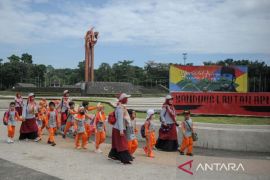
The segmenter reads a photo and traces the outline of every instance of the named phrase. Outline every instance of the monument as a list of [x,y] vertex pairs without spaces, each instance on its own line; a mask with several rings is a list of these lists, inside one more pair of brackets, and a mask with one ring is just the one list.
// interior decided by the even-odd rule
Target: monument
[[118,94],[121,92],[125,92],[131,94],[140,94],[139,90],[138,88],[133,86],[133,84],[125,82],[120,83],[118,82],[102,82],[94,81],[94,47],[97,42],[99,34],[99,32],[94,31],[94,27],[91,28],[86,32],[85,37],[85,78],[84,82],[80,83],[81,95],[85,96],[90,95],[105,95],[110,96],[108,95],[115,96],[113,95]]
[[85,39],[85,82],[93,82],[94,80],[94,47],[97,42],[98,36],[99,33],[94,31],[94,27],[91,28],[91,29],[86,32]]

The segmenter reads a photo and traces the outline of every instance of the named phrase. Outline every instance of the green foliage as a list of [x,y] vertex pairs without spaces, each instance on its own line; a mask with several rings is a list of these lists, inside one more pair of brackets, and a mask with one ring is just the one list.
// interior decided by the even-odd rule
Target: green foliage
[[32,55],[28,54],[29,53],[25,53],[21,55],[21,61],[24,63],[28,64],[32,64],[33,63],[32,59]]
[[11,63],[19,63],[20,61],[21,60],[19,56],[13,54],[12,56],[11,54],[11,56],[7,58],[10,62]]
[[40,86],[42,86],[42,82],[43,82],[45,78],[46,66],[44,65],[31,64],[33,63],[32,59],[32,55],[25,53],[20,57],[14,54],[9,57],[7,57],[8,61],[9,62],[2,63],[3,59],[1,59],[0,64],[0,88],[3,89],[9,88],[20,82],[37,84],[35,85]]

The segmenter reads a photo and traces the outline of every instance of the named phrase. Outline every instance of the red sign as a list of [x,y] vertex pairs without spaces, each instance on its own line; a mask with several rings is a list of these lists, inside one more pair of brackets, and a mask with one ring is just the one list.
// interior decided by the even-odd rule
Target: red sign
[[193,114],[219,115],[242,115],[268,117],[270,117],[270,93],[262,93],[264,92],[256,93],[240,93],[208,92],[173,92],[172,95],[174,98],[174,104],[177,112],[181,112],[184,110],[191,110]]

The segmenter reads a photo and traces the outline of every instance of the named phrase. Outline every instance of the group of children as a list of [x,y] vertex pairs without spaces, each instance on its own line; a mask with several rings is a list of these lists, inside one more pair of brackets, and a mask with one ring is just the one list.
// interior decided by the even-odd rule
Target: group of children
[[[38,112],[36,117],[36,121],[38,126],[38,140],[42,139],[43,130],[46,128],[49,134],[47,143],[52,146],[56,146],[55,136],[57,133],[57,129],[61,131],[64,140],[69,133],[75,137],[75,148],[80,149],[80,148],[87,149],[87,145],[92,135],[95,134],[95,153],[101,153],[100,145],[106,140],[106,129],[105,122],[107,118],[104,110],[104,106],[100,103],[95,106],[89,106],[88,101],[83,101],[81,105],[76,109],[75,103],[67,96],[64,96],[60,102],[55,100],[48,103],[43,97],[38,104]],[[155,130],[153,122],[155,111],[150,108],[147,112],[146,122],[142,126],[140,132],[141,132],[141,136],[145,138],[146,144],[143,149],[146,155],[146,156],[154,158],[153,150],[156,143]],[[129,120],[126,124],[127,127],[125,131],[128,143],[128,150],[132,157],[138,147],[138,141],[136,135],[139,131],[136,127],[136,113],[134,110],[128,109]],[[16,123],[16,121],[23,121],[23,119],[15,109],[16,103],[11,101],[8,111],[5,112],[4,117],[4,124],[7,125],[8,133],[7,143],[14,143],[14,138]],[[182,145],[179,150],[182,155],[184,151],[187,147],[189,155],[192,153],[192,146],[191,129],[189,125],[192,123],[189,117],[189,113],[185,113],[185,120],[182,125],[183,137]],[[89,113],[94,110],[97,111],[93,114]]]
[[[68,98],[64,97],[59,104],[57,100],[47,103],[46,99],[42,98],[37,106],[38,111],[36,114],[36,121],[38,128],[38,139],[35,141],[40,141],[42,138],[43,132],[45,128],[48,130],[48,139],[47,143],[53,146],[56,146],[55,135],[57,135],[57,130],[60,130],[64,139],[66,138],[67,133],[71,133],[75,138],[75,148],[79,149],[82,148],[86,149],[89,140],[91,135],[95,133],[95,145],[96,149],[95,152],[101,153],[100,146],[105,140],[106,136],[106,131],[105,124],[106,116],[104,111],[104,107],[102,104],[98,103],[96,107],[90,107],[85,100],[79,108],[75,108],[75,103]],[[16,121],[24,121],[21,115],[16,111],[15,107],[16,103],[12,101],[9,105],[9,109],[4,113],[3,122],[7,126],[8,134],[7,143],[13,143],[15,133]],[[95,114],[88,113],[93,110],[97,110]]]

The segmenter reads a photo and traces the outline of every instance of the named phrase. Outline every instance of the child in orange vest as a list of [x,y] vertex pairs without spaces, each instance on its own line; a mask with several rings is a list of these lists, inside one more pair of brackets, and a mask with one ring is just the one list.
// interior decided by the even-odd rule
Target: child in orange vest
[[190,117],[190,111],[184,111],[184,121],[182,123],[181,127],[183,135],[181,147],[180,147],[179,151],[181,155],[185,155],[184,154],[185,149],[187,149],[187,151],[186,155],[191,156],[193,156],[192,152],[193,150],[193,142],[192,135],[193,127],[193,123]]
[[[85,111],[84,107],[80,107],[77,115],[75,115],[75,119],[74,128],[76,133],[75,142],[75,148],[79,149],[82,147],[83,149],[87,149],[87,136],[85,128]],[[81,147],[80,146],[80,139],[82,139]]]
[[89,102],[87,101],[83,101],[82,104],[83,108],[84,106],[86,119],[85,122],[85,127],[87,136],[87,140],[90,141],[90,139],[91,135],[95,133],[95,130],[94,119],[93,115],[89,114],[89,112],[97,109],[97,107],[95,106],[89,106]]
[[155,132],[154,125],[152,121],[154,118],[154,111],[153,109],[149,109],[147,112],[147,117],[144,125],[145,127],[146,146],[144,148],[145,154],[149,157],[153,158],[154,157],[153,148],[154,147],[156,143]]
[[71,127],[72,126],[74,125],[74,115],[78,113],[77,112],[75,109],[75,104],[72,100],[70,103],[69,101],[69,108],[68,112],[66,125],[64,131],[63,135],[61,136],[64,138],[65,138],[67,133]]
[[98,102],[97,108],[97,112],[95,118],[94,123],[96,127],[95,128],[95,140],[96,148],[95,152],[97,153],[101,153],[102,152],[99,147],[100,147],[100,143],[101,144],[105,141],[106,137],[106,129],[105,124],[106,116],[104,112],[104,106],[99,103]]
[[13,140],[15,133],[16,121],[22,121],[22,119],[19,115],[15,108],[15,102],[11,102],[9,106],[9,110],[5,113],[4,120],[7,124],[8,136],[7,143],[14,143],[14,138]]
[[130,127],[132,131],[130,135],[129,136],[131,137],[127,137],[128,141],[128,148],[129,152],[133,157],[133,155],[136,150],[138,146],[138,141],[136,135],[138,131],[136,127],[136,119],[135,121],[136,116],[136,112],[134,110],[130,109],[128,109],[129,117],[130,115],[130,120],[131,120],[129,124],[128,123],[129,129]]
[[55,141],[55,137],[54,137],[56,132],[60,125],[58,113],[56,109],[55,108],[55,104],[54,102],[50,102],[49,105],[49,111],[47,113],[47,117],[48,121],[47,123],[47,127],[49,131],[49,132],[48,144],[52,144],[50,145],[54,146],[56,145]]
[[42,98],[40,102],[39,101],[38,114],[37,124],[38,126],[38,141],[41,140],[42,136],[42,132],[45,127],[47,123],[47,102],[45,98]]

